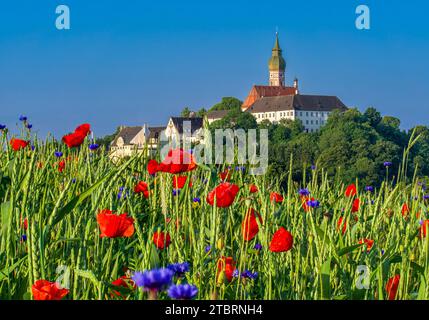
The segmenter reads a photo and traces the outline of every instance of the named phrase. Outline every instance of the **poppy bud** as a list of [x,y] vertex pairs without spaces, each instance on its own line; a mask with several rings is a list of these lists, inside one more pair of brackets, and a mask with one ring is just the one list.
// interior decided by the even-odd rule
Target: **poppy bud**
[[216,247],[218,250],[222,250],[224,246],[224,241],[222,237],[220,238],[219,238],[217,242]]
[[220,271],[218,274],[217,280],[217,284],[220,285],[225,283],[229,283],[228,282],[226,278],[225,273],[224,271]]

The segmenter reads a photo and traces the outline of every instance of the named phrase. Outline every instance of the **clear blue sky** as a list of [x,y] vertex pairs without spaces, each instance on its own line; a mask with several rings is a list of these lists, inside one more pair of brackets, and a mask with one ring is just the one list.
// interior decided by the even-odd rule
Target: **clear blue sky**
[[[225,96],[233,96],[244,99],[253,84],[267,84],[267,62],[271,52],[277,26],[287,63],[287,82],[291,83],[295,75],[299,78],[302,93],[336,95],[346,104],[363,110],[368,106],[375,106],[384,114],[400,117],[403,129],[419,124],[429,125],[429,5],[426,1],[374,0],[277,1],[191,0],[182,1],[90,0],[18,0],[0,2],[0,122],[13,128],[20,114],[28,114],[35,130],[44,136],[49,130],[59,137],[83,122],[90,122],[97,136],[112,132],[119,125],[138,125],[146,122],[152,125],[165,125],[168,117],[179,113],[184,106],[192,108],[209,107]],[[55,7],[60,4],[68,4],[71,11],[71,31],[58,31],[55,27]],[[355,10],[358,4],[367,4],[371,10],[371,31],[360,31],[355,28]]]

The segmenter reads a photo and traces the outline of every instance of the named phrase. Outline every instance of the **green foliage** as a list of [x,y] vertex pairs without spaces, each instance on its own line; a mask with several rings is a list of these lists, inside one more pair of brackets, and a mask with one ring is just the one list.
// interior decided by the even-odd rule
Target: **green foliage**
[[180,116],[183,117],[189,117],[192,111],[187,107],[185,107],[181,112]]
[[245,130],[252,129],[257,129],[257,124],[256,119],[251,114],[246,112],[242,112],[241,109],[232,109],[225,117],[219,120],[213,122],[210,126],[210,130],[219,129],[236,129],[240,128]]
[[222,110],[240,110],[243,103],[239,99],[232,97],[223,97],[221,101],[210,108],[209,111]]

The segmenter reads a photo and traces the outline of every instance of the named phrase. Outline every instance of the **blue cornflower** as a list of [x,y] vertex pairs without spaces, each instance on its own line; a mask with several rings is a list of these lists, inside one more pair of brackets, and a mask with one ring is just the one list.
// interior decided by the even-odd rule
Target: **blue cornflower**
[[252,279],[256,279],[258,275],[258,272],[252,272],[249,270],[244,270],[246,271],[242,272],[241,277],[244,278]]
[[172,285],[168,290],[168,296],[173,299],[182,300],[189,300],[195,298],[198,292],[198,288],[194,285],[186,284],[181,284],[177,285]]
[[117,197],[119,201],[122,197],[122,199],[126,199],[128,194],[128,192],[124,192],[125,188],[124,187],[120,187],[119,190],[118,196]]
[[302,188],[304,189],[300,189],[298,192],[300,196],[306,196],[310,195],[310,193],[308,189],[306,188]]
[[19,121],[25,122],[25,120],[26,122],[28,118],[26,116],[22,115],[19,117]]
[[185,275],[183,274],[187,272],[190,270],[190,266],[188,262],[183,262],[185,263],[174,263],[167,266],[168,269],[172,270],[175,274],[175,275],[179,277]]
[[244,166],[236,166],[235,169],[237,171],[242,171],[242,173],[244,173],[246,169],[246,167]]
[[0,124],[0,130],[2,130],[6,129],[6,125],[4,125]]
[[[258,275],[257,271],[256,273],[255,271],[254,273],[249,270],[245,270],[245,271],[241,273],[241,278],[252,279],[256,279]],[[239,273],[238,269],[235,269],[233,273],[233,277],[239,277],[240,273]]]
[[423,197],[424,200],[428,200],[429,198],[429,194],[425,194]]
[[320,206],[320,202],[317,200],[309,200],[308,202],[307,200],[307,205],[312,208],[318,208]]
[[150,291],[148,290],[157,291],[162,290],[171,284],[174,273],[173,271],[167,268],[163,268],[159,269],[148,270],[143,272],[135,272],[132,278],[136,285],[145,289],[143,290]]
[[176,196],[180,194],[180,189],[173,189],[172,194],[173,192],[173,196]]
[[98,149],[99,147],[99,145],[97,144],[90,144],[89,147],[90,150],[94,151]]
[[55,151],[55,155],[58,159],[59,158],[63,156],[63,153],[59,151]]
[[21,237],[20,241],[23,242],[27,241],[27,237],[24,233]]
[[211,246],[209,245],[208,244],[205,248],[205,253],[209,253],[211,250]]
[[193,197],[193,202],[196,202],[201,203],[201,199],[199,197],[195,197],[194,199]]
[[366,186],[365,189],[365,191],[369,192],[373,192],[374,190],[375,189],[371,186]]
[[424,222],[425,221],[421,219],[419,222],[420,225],[423,225]]
[[255,244],[254,249],[257,250],[262,250],[262,245],[260,243],[256,243],[258,244]]
[[316,165],[311,165],[311,170],[316,170]]
[[75,182],[76,184],[76,178],[73,178],[71,182],[74,184]]
[[27,129],[30,129],[34,126],[32,124],[28,124],[26,125]]
[[384,161],[384,166],[387,168],[391,166],[392,166],[392,162],[386,161],[385,163]]
[[382,256],[383,255],[385,254],[385,250],[383,248],[381,251]]
[[33,151],[35,150],[35,146],[33,144],[31,147],[32,152]]

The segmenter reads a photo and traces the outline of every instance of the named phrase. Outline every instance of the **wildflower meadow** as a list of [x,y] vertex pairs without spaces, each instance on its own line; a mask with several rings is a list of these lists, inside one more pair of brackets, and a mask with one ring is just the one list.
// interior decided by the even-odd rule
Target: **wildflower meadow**
[[[299,181],[292,179],[293,158],[283,178],[268,180],[266,175],[250,175],[248,166],[235,164],[209,165],[196,163],[191,150],[171,149],[165,158],[143,152],[121,161],[111,161],[108,150],[92,141],[88,124],[81,125],[58,141],[50,137],[43,141],[32,135],[28,120],[22,116],[22,134],[14,137],[3,124],[0,129],[0,299],[5,300],[169,300],[173,299],[286,300],[352,299],[373,300],[428,299],[429,247],[426,184],[419,176],[407,176],[408,154],[420,136],[412,136],[397,172],[391,172],[390,158],[379,164],[386,169],[385,179],[380,186],[365,186],[357,180],[352,184],[327,177],[326,168],[308,165]],[[287,179],[286,189],[278,182]]]

